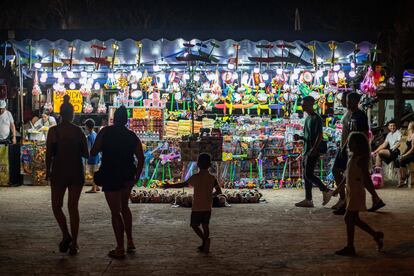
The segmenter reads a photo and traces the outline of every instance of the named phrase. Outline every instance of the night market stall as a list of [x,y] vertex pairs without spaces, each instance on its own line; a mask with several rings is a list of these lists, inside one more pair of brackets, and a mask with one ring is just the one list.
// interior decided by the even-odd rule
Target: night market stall
[[[293,139],[294,134],[301,133],[304,119],[300,99],[309,95],[316,99],[315,107],[324,120],[324,139],[329,146],[318,167],[319,175],[326,181],[332,181],[330,170],[336,152],[341,130],[340,119],[344,111],[340,104],[342,94],[351,91],[359,91],[367,101],[376,97],[376,91],[383,86],[384,76],[381,66],[370,66],[375,60],[376,46],[368,42],[273,41],[225,40],[143,39],[139,41],[128,39],[120,41],[111,39],[106,41],[60,40],[35,40],[9,41],[5,43],[16,51],[21,71],[21,79],[31,87],[25,97],[31,100],[32,108],[45,110],[58,117],[60,105],[64,95],[69,94],[76,113],[76,122],[80,125],[88,118],[94,118],[98,127],[112,123],[114,109],[125,104],[129,115],[128,127],[140,137],[145,149],[145,163],[139,186],[156,188],[166,181],[186,180],[195,170],[195,160],[200,152],[210,152],[215,163],[213,168],[224,188],[289,188],[302,186],[300,157],[303,144]],[[33,184],[44,184],[44,139],[32,139],[40,134],[46,134],[49,126],[27,129],[21,152],[21,173],[33,176]]]

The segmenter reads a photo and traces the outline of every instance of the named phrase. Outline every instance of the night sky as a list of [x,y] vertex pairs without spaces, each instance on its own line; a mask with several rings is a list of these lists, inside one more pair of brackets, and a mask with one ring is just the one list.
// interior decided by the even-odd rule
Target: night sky
[[160,0],[144,1],[74,0],[57,0],[53,1],[43,0],[36,1],[4,0],[0,2],[0,29],[55,29],[102,28],[144,28],[148,29],[161,28],[192,28],[197,29],[210,28],[217,29],[221,28],[230,29],[266,29],[291,31],[294,27],[294,16],[296,8],[300,11],[302,30],[357,31],[380,31],[392,28],[394,20],[413,20],[414,8],[412,1],[318,1],[314,0],[304,1],[254,1],[250,0],[228,1],[164,1]]

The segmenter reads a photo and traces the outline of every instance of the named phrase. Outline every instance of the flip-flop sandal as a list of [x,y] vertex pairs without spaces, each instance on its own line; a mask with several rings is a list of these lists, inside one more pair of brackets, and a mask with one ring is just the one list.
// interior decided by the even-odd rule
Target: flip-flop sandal
[[119,250],[121,249],[114,249],[116,250],[111,250],[108,254],[109,257],[116,259],[122,259],[126,257],[125,251],[123,249]]
[[384,233],[382,232],[378,232],[378,236],[374,239],[376,241],[377,245],[377,249],[380,253],[382,251],[384,243]]
[[208,238],[205,242],[203,249],[203,250],[202,252],[207,254],[208,252],[209,254],[210,246],[210,238]]
[[97,193],[97,191],[91,190],[87,191],[84,193]]
[[66,253],[69,249],[69,247],[72,241],[72,236],[71,238],[70,236],[62,240],[59,244],[59,251],[62,253]]
[[135,245],[132,243],[133,244],[128,244],[127,247],[127,251],[125,252],[130,253],[134,253],[136,249]]
[[68,253],[70,256],[74,256],[78,254],[79,252],[79,248],[77,247],[70,247],[69,249],[69,253]]

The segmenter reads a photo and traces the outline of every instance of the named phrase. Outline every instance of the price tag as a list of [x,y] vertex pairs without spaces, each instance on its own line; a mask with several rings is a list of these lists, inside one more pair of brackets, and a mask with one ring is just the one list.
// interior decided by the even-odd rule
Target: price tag
[[149,113],[150,117],[155,118],[160,118],[162,117],[162,113],[161,109],[149,109]]

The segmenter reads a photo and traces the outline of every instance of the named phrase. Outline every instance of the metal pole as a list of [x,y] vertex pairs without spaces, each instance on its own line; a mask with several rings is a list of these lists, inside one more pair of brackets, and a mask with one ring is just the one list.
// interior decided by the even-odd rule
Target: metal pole
[[20,132],[22,136],[23,137],[24,137],[23,118],[24,112],[23,108],[24,104],[23,85],[23,72],[21,64],[20,54],[19,53],[15,47],[13,47],[14,51],[16,54],[16,56],[18,64],[19,88],[18,96],[17,98],[18,102],[17,107],[17,120],[20,124]]

